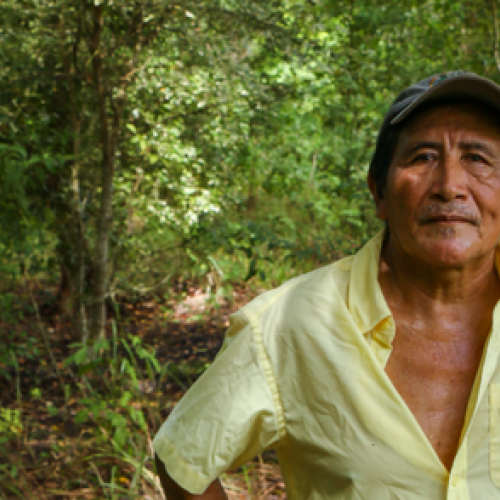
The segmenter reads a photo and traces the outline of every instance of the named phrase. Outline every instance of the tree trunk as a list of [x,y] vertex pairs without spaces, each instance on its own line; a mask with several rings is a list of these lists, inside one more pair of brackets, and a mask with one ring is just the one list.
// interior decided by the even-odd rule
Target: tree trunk
[[[113,97],[103,77],[103,62],[100,49],[102,28],[103,28],[103,5],[92,6],[93,22],[93,31],[89,46],[91,50],[94,79],[98,102],[101,154],[101,194],[97,225],[94,267],[95,271],[92,298],[91,326],[89,333],[92,341],[105,336],[106,316],[105,300],[108,293],[109,283],[109,244],[112,225],[112,211],[113,183],[115,164],[115,152],[118,142],[121,117],[125,102],[125,89],[127,82],[127,78],[123,78],[117,92],[117,96]],[[112,124],[108,118],[108,110],[112,111]]]
[[93,16],[93,32],[90,45],[94,77],[94,82],[97,94],[98,102],[101,154],[101,192],[99,213],[97,221],[97,230],[95,252],[95,272],[94,289],[92,295],[92,306],[90,335],[93,340],[105,336],[106,313],[105,302],[108,284],[108,271],[109,237],[112,219],[112,197],[114,166],[114,145],[110,136],[109,123],[107,113],[107,90],[103,81],[102,58],[100,48],[103,19],[102,13],[103,5],[92,6]]
[[[85,254],[86,242],[80,188],[80,141],[81,123],[79,117],[75,86],[75,73],[82,30],[82,17],[79,18],[76,35],[69,53],[67,47],[67,36],[64,28],[65,16],[61,15],[59,24],[61,47],[61,57],[67,78],[70,108],[72,140],[71,189],[72,193],[70,201],[71,211],[71,220],[67,222],[72,226],[71,231],[72,237],[68,238],[66,233],[61,234],[61,239],[64,243],[66,254],[61,263],[62,272],[61,289],[61,298],[65,297],[62,292],[67,291],[66,311],[70,305],[71,312],[77,319],[76,324],[80,338],[86,343],[88,335],[85,302],[85,291],[86,277]],[[72,259],[72,255],[76,254],[76,259]],[[64,283],[67,288],[62,288]]]

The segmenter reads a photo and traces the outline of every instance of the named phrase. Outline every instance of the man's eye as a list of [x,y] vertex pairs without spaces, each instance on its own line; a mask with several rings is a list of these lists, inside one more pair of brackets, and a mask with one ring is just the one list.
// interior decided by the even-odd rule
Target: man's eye
[[485,162],[484,158],[478,154],[471,154],[470,153],[469,158],[472,162]]
[[428,162],[433,160],[434,159],[434,155],[430,153],[421,153],[417,155],[412,159],[411,163],[415,163]]

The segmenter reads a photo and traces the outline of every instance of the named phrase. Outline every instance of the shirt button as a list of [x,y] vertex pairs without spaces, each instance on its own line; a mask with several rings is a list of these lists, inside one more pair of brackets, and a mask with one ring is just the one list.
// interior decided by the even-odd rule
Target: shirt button
[[451,480],[451,482],[452,486],[456,487],[459,481],[459,477],[455,475],[452,475]]

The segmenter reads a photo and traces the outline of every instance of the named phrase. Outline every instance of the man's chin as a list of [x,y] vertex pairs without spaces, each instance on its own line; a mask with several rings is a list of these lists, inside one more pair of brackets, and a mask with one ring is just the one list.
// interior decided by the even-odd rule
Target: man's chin
[[474,243],[470,238],[459,238],[455,232],[444,230],[439,238],[433,238],[422,242],[421,250],[423,259],[432,266],[438,268],[443,268],[448,267],[452,268],[461,267],[474,258],[472,247]]
[[450,239],[468,237],[477,237],[477,227],[472,224],[472,223],[464,221],[457,221],[442,221],[428,222],[421,226],[419,231],[429,238],[439,238]]

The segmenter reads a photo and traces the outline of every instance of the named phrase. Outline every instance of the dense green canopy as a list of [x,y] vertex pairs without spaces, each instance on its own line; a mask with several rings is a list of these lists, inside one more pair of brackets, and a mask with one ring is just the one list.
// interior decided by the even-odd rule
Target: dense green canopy
[[[463,68],[500,81],[496,0],[461,1],[357,0],[272,0],[130,1],[10,0],[0,4],[0,73],[3,81],[0,96],[0,223],[0,266],[6,277],[48,269],[61,276],[61,299],[76,312],[83,337],[100,334],[105,322],[104,299],[119,291],[145,290],[182,271],[219,276],[238,271],[241,277],[280,280],[357,248],[378,227],[366,185],[366,175],[378,128],[391,100],[403,87],[434,73]],[[246,268],[231,271],[234,252]]]

